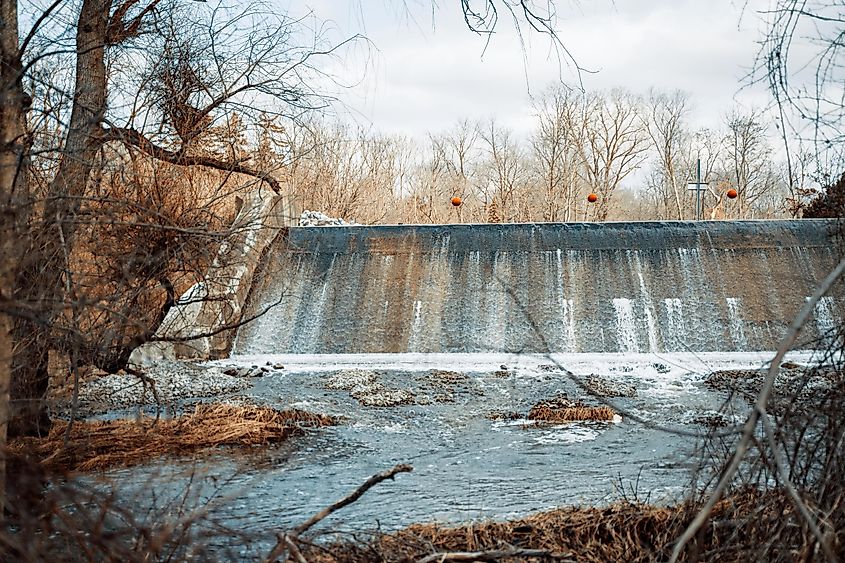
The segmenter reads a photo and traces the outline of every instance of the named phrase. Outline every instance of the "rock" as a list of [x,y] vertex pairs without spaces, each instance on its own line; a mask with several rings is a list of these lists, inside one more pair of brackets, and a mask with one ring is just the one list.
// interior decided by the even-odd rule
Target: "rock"
[[665,365],[666,364],[658,363],[654,363],[653,366],[657,372],[657,373],[661,374],[665,374],[670,372],[670,368]]
[[465,374],[460,372],[444,370],[438,370],[434,369],[429,371],[429,380],[442,385],[454,385],[468,382],[470,378]]
[[370,384],[374,384],[377,380],[377,373],[365,370],[354,370],[343,370],[329,374],[325,380],[324,387],[330,390],[341,390],[350,391],[359,386]]
[[351,396],[364,406],[377,407],[388,407],[414,404],[414,394],[408,391],[399,389],[390,389],[379,383],[366,383],[355,387],[350,391]]
[[791,362],[785,362],[780,365],[781,369],[792,370],[800,368],[801,366],[795,363]]
[[485,416],[486,419],[494,421],[511,421],[523,419],[523,415],[517,412],[507,411],[493,411],[488,413]]
[[[242,391],[250,387],[250,383],[239,375],[244,368],[225,368],[199,366],[190,362],[162,361],[144,371],[145,375],[155,381],[155,388],[162,405],[169,405],[187,399],[209,397]],[[114,374],[81,383],[79,390],[79,408],[76,415],[85,416],[117,409],[123,409],[140,406],[153,406],[157,403],[150,387],[144,385],[136,376],[125,374]],[[56,403],[57,414],[65,416],[70,415],[70,401],[60,401]],[[232,370],[239,374],[233,377]]]
[[504,364],[502,364],[501,366],[500,364],[500,369],[504,371],[506,371],[508,370],[508,366]]
[[498,378],[508,378],[511,374],[506,370],[498,370],[494,372],[493,371],[493,375]]
[[563,371],[561,370],[563,369],[556,365],[552,364],[541,364],[536,367],[541,371],[546,372],[550,372]]
[[238,376],[239,370],[239,369],[235,367],[225,369],[222,373],[226,375],[233,376]]
[[634,397],[638,394],[634,386],[604,378],[596,375],[590,375],[583,380],[583,385],[592,395],[600,397]]
[[273,369],[278,370],[284,370],[285,368],[285,366],[279,363],[273,364]]
[[730,422],[727,416],[718,412],[711,412],[693,416],[691,423],[713,428],[719,428],[728,426],[729,422]]
[[334,218],[318,211],[305,210],[300,216],[299,221],[299,226],[303,227],[322,226],[337,226],[358,225],[354,222],[348,222],[339,218]]
[[460,396],[465,396],[469,395],[480,396],[484,395],[484,392],[473,379],[463,372],[433,369],[420,378],[421,385],[421,389],[433,396],[435,402],[444,403],[453,403],[457,401]]
[[[776,414],[789,408],[806,409],[821,408],[833,388],[835,370],[827,368],[801,369],[796,368],[779,372],[775,378],[772,394],[769,401],[769,411]],[[750,403],[754,403],[768,375],[768,369],[736,369],[715,371],[705,376],[704,382],[709,388],[736,394]]]

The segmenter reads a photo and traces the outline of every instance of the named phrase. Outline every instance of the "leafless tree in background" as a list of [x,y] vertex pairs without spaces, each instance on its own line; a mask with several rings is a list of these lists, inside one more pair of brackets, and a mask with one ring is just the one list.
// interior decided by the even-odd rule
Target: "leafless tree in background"
[[599,196],[599,202],[595,216],[596,220],[602,221],[607,218],[613,196],[623,180],[642,163],[645,158],[648,147],[646,131],[639,116],[640,108],[639,100],[632,94],[618,89],[606,94],[591,94],[585,99],[581,121],[578,150],[584,163],[582,175],[589,188]]
[[643,124],[650,138],[659,163],[656,174],[659,203],[664,217],[668,218],[672,215],[679,220],[685,219],[684,204],[686,197],[686,188],[684,179],[687,174],[685,154],[689,140],[689,133],[686,128],[685,119],[688,113],[688,97],[683,93],[678,91],[668,94],[651,90],[646,100]]
[[533,155],[537,162],[539,183],[542,187],[542,220],[547,221],[572,221],[577,219],[578,199],[582,191],[579,175],[579,169],[582,164],[576,147],[580,146],[581,140],[578,136],[583,130],[577,126],[580,109],[577,92],[557,86],[533,102],[537,120],[536,129],[530,140]]
[[734,112],[728,116],[726,121],[727,131],[724,146],[724,159],[725,173],[738,193],[735,217],[740,218],[754,218],[755,213],[754,204],[762,197],[776,190],[778,179],[771,165],[771,150],[766,139],[766,128],[759,114],[753,111],[745,114]]
[[495,120],[491,119],[479,126],[479,136],[484,147],[485,165],[479,177],[479,189],[486,205],[496,204],[504,222],[527,221],[525,204],[519,196],[520,189],[524,186],[526,173],[523,154],[511,131],[497,124]]

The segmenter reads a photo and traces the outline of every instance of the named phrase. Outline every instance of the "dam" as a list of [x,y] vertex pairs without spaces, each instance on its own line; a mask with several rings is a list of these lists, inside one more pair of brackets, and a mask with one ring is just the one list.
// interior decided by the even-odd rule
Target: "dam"
[[[239,330],[232,349],[233,354],[491,353],[604,353],[743,352],[774,350],[799,309],[839,259],[836,222],[823,220],[785,220],[779,221],[654,222],[313,227],[291,228],[281,233],[265,253],[255,275],[244,315],[259,317]],[[823,347],[842,312],[845,288],[841,282],[816,305],[812,322],[805,326],[797,347],[807,349]]]
[[[225,303],[252,321],[240,327],[232,342],[195,347],[218,354],[206,368],[257,373],[235,399],[283,409],[299,409],[337,416],[341,425],[307,433],[285,447],[262,450],[254,467],[237,460],[218,459],[209,469],[208,496],[221,481],[242,492],[218,506],[215,515],[236,529],[261,535],[295,526],[354,489],[367,477],[398,463],[412,463],[412,475],[383,484],[332,517],[324,529],[333,531],[392,530],[418,522],[460,523],[488,519],[507,519],[563,505],[604,506],[636,487],[658,505],[683,500],[701,467],[701,438],[714,428],[729,430],[743,424],[750,402],[710,385],[710,374],[755,372],[768,363],[794,316],[840,258],[841,248],[834,221],[687,222],[400,226],[269,227],[249,239],[231,260],[220,259],[219,286],[237,278],[250,286]],[[819,302],[787,361],[795,367],[817,364],[845,309],[845,289],[841,281]],[[538,402],[562,398],[613,409],[614,419],[544,424],[530,418]],[[208,328],[223,307],[185,316],[182,326]]]

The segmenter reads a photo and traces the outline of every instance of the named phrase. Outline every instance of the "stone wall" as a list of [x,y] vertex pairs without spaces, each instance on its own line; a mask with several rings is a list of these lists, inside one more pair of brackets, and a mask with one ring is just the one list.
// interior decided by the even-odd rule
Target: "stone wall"
[[155,335],[156,341],[145,344],[134,351],[130,362],[141,365],[164,359],[169,360],[184,358],[209,359],[225,357],[230,349],[235,330],[225,328],[235,326],[243,320],[243,307],[251,289],[255,271],[264,253],[275,239],[295,221],[295,211],[289,197],[275,194],[267,189],[258,189],[247,195],[232,226],[233,235],[222,243],[218,253],[203,281],[191,287],[170,310]]

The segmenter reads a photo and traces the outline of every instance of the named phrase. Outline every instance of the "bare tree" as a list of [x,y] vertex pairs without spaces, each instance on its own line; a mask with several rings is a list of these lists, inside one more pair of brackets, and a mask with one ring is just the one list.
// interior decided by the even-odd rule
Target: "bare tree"
[[647,115],[643,115],[643,123],[658,157],[659,200],[662,208],[662,216],[667,218],[674,213],[679,221],[685,219],[683,201],[686,195],[683,183],[686,171],[682,169],[688,137],[684,121],[688,111],[688,97],[680,91],[668,94],[651,90],[646,101]]
[[542,218],[546,221],[574,221],[577,217],[577,197],[580,192],[579,171],[580,162],[577,147],[581,144],[577,136],[582,131],[577,127],[579,107],[576,91],[555,86],[539,99],[534,101],[534,106],[537,116],[537,128],[531,139],[531,147],[538,166],[539,183],[542,187],[542,199],[543,203]]
[[[4,306],[15,318],[13,333],[15,351],[11,389],[15,432],[28,434],[45,432],[49,425],[44,399],[48,383],[48,351],[66,339],[56,324],[72,307],[90,305],[84,296],[68,295],[68,255],[73,257],[80,226],[91,220],[91,209],[85,206],[108,164],[105,157],[121,151],[131,159],[141,156],[180,167],[198,166],[251,177],[277,191],[280,182],[254,166],[234,149],[240,140],[221,148],[209,140],[221,126],[228,131],[242,128],[234,113],[247,120],[257,112],[247,111],[258,98],[271,102],[276,111],[294,118],[323,104],[304,83],[314,73],[313,57],[333,52],[333,47],[316,42],[302,49],[291,47],[290,39],[298,23],[254,4],[234,11],[218,6],[190,14],[181,5],[158,0],[140,1],[83,0],[78,6],[56,2],[32,18],[33,26],[22,38],[9,39],[9,49],[21,45],[9,55],[18,85],[68,48],[76,56],[69,89],[62,98],[71,109],[67,123],[56,126],[52,146],[33,147],[33,155],[54,161],[43,166],[35,161],[31,169],[45,172],[43,186],[29,185],[17,192],[26,194],[32,215],[23,221],[27,230],[12,243],[21,251],[21,259],[15,262],[14,294]],[[112,371],[127,360],[129,355],[91,354],[91,360]],[[159,295],[168,296],[173,289],[161,279]],[[18,13],[14,1],[5,9],[9,17]],[[37,107],[30,114],[36,116],[48,108]],[[56,24],[69,19],[74,23],[68,27]]]
[[771,150],[766,140],[766,128],[757,112],[752,112],[745,114],[734,112],[728,115],[724,159],[725,172],[738,193],[736,208],[736,216],[744,218],[753,218],[757,212],[755,204],[760,198],[776,189],[778,179],[771,166]]
[[584,101],[578,146],[584,166],[582,170],[583,178],[591,190],[600,197],[595,217],[599,221],[605,220],[608,215],[613,195],[623,180],[644,161],[648,147],[647,135],[639,115],[639,100],[631,94],[620,90],[615,90],[607,94],[592,94],[587,96]]
[[490,205],[495,200],[502,218],[506,222],[526,220],[528,214],[525,203],[519,200],[519,191],[524,188],[526,171],[521,149],[510,131],[497,125],[495,120],[491,119],[479,127],[479,135],[485,147],[486,164],[479,181],[485,205]]

